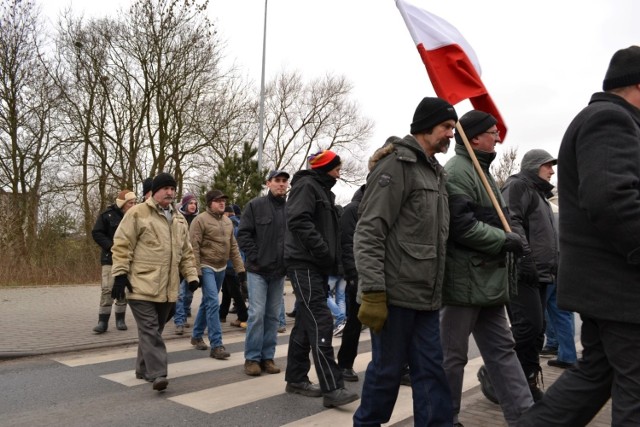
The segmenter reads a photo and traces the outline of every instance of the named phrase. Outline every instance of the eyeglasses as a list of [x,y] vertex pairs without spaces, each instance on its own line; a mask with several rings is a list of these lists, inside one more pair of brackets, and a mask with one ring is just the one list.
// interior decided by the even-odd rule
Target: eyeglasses
[[494,136],[494,138],[496,137],[500,137],[500,131],[498,130],[494,131],[487,131],[482,133],[490,134]]

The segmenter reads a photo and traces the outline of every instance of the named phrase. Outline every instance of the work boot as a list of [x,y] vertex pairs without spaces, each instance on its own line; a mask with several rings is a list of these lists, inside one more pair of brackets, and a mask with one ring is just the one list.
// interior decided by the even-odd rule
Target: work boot
[[260,364],[261,370],[269,374],[277,374],[281,372],[281,369],[275,365],[274,361],[272,359],[268,359],[267,360],[263,360]]
[[539,384],[544,387],[541,368],[540,371],[531,373],[527,378],[530,389],[534,402],[538,402],[544,395],[544,391],[538,387],[538,383]]
[[255,361],[251,360],[245,360],[244,369],[245,374],[251,376],[260,376],[261,374],[261,368],[259,363]]
[[128,329],[126,324],[125,323],[125,312],[121,312],[123,313],[115,313],[116,323],[116,328],[119,330],[123,331]]
[[323,394],[323,406],[329,408],[333,407],[337,407],[345,405],[359,399],[359,395],[344,388],[340,388]]
[[99,319],[98,323],[93,329],[93,331],[97,334],[101,334],[107,331],[110,314],[99,314]]
[[210,353],[210,357],[213,358],[220,360],[224,360],[230,357],[230,353],[226,351],[226,350],[224,346],[218,346],[216,347],[211,349]]
[[206,350],[209,348],[205,343],[202,337],[197,337],[199,338],[192,337],[190,341],[191,345],[196,346],[194,347],[198,350]]

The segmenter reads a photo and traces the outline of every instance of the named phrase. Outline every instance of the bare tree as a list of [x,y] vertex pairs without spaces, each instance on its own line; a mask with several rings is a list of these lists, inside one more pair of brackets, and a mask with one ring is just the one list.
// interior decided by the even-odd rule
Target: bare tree
[[56,93],[45,71],[47,65],[41,54],[43,39],[40,12],[32,0],[4,0],[0,5],[0,116],[0,188],[11,195],[14,209],[11,213],[22,220],[13,230],[14,253],[25,256],[36,241],[38,206],[47,164],[56,147],[52,132],[53,128],[51,119],[55,105]]
[[264,155],[267,163],[278,169],[299,170],[306,167],[307,157],[320,149],[330,149],[338,151],[344,160],[342,178],[348,182],[360,182],[365,173],[363,155],[366,151],[365,142],[370,135],[374,124],[369,120],[362,117],[355,102],[350,100],[352,86],[344,76],[327,75],[305,84],[299,72],[288,73],[284,72],[267,86],[265,100],[265,132]]
[[501,154],[499,162],[491,167],[491,172],[495,179],[498,188],[502,188],[508,177],[518,172],[519,165],[516,161],[517,155],[517,147],[509,147]]

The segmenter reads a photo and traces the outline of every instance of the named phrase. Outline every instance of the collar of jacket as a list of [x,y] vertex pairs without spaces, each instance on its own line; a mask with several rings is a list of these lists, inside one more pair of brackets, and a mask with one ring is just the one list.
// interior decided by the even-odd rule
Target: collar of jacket
[[[159,203],[157,203],[153,197],[149,197],[145,202],[146,204],[156,210],[160,213],[162,212],[160,211],[165,210],[165,209],[160,206]],[[168,208],[172,214],[173,213],[177,210],[172,202],[168,207]]]
[[208,208],[207,206],[206,211],[207,213],[215,218],[215,219],[220,220],[224,214],[225,213],[214,213],[209,206]]
[[552,190],[556,187],[549,182],[543,179],[538,175],[532,172],[526,171],[522,171],[515,175],[517,176],[521,176],[523,180],[528,181],[539,191],[544,194],[547,199],[553,196]]
[[620,96],[612,93],[602,92],[598,92],[593,94],[589,102],[591,104],[597,102],[610,102],[618,105],[628,110],[634,116],[634,120],[640,125],[640,109],[631,104]]
[[428,157],[426,153],[417,140],[414,136],[409,134],[402,139],[394,140],[393,142],[394,146],[401,146],[405,147],[413,152],[416,156],[415,161],[419,158],[427,162],[426,163],[430,166],[437,171],[441,168],[441,166],[435,156]]
[[267,195],[267,196],[269,199],[270,200],[277,204],[284,204],[286,200],[286,197],[282,196],[283,197],[273,195],[273,194],[270,190]]
[[[488,153],[480,151],[474,150],[474,152],[479,163],[483,169],[488,170],[491,164],[496,157],[498,153]],[[456,155],[460,155],[470,159],[470,156],[464,144],[459,144],[455,143],[455,151]]]

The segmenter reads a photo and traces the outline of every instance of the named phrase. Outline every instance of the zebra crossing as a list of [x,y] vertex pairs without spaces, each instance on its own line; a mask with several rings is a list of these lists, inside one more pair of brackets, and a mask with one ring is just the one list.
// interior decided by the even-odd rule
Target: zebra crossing
[[[273,375],[263,375],[256,377],[243,376],[231,382],[221,381],[219,385],[176,394],[167,393],[165,398],[169,401],[208,414],[214,414],[233,408],[241,408],[246,405],[255,405],[270,398],[285,394],[284,373]],[[241,343],[245,340],[243,333],[226,336],[224,342],[231,354],[230,358],[222,362],[209,358],[207,352],[194,350],[187,339],[174,339],[166,341],[167,350],[170,356],[175,353],[192,354],[189,359],[170,363],[168,368],[170,381],[178,380],[202,374],[212,375],[221,374],[222,370],[242,372],[244,361],[244,356]],[[114,348],[88,353],[61,356],[53,359],[57,362],[74,369],[111,363],[111,362],[132,360],[129,366],[134,367],[134,362],[137,352],[137,345],[124,348]],[[286,424],[288,426],[324,426],[349,425],[353,414],[358,406],[359,400],[337,409],[320,409],[321,404],[317,399],[305,398],[300,401],[314,408],[314,414]],[[410,387],[401,387],[390,425],[412,417],[413,405]],[[144,380],[136,379],[134,369],[99,374],[99,377],[127,388],[148,385]],[[360,351],[353,368],[360,373],[360,380],[357,391],[360,392],[364,372],[371,358],[369,350],[370,335],[368,330],[362,333]],[[465,371],[465,381],[463,387],[465,391],[478,385],[475,374],[482,362],[480,357],[469,361]],[[276,351],[277,359],[286,356],[288,348],[288,333],[281,335]],[[309,373],[310,380],[317,383],[317,377],[313,366]],[[334,338],[333,344],[337,351],[341,342],[341,338]],[[279,366],[284,367],[284,359],[280,359]],[[237,351],[231,351],[228,347],[233,347]]]

